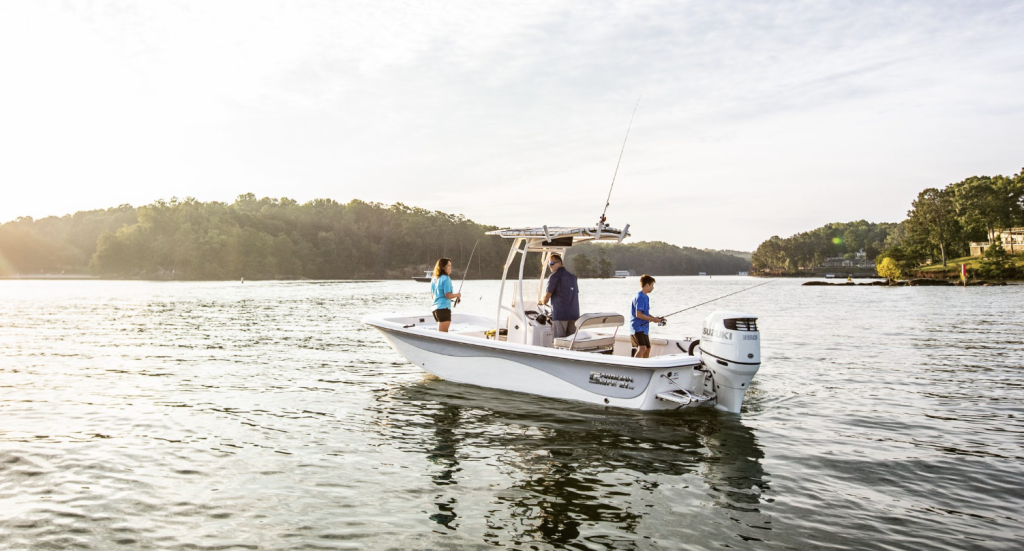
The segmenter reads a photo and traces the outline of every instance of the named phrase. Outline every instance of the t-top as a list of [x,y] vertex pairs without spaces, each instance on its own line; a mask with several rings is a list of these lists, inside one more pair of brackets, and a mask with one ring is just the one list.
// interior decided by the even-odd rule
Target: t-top
[[454,292],[450,276],[443,274],[439,276],[431,279],[431,293],[433,298],[432,311],[442,309],[451,309],[451,301],[446,297],[446,293],[452,293]]
[[631,308],[631,327],[635,333],[648,333],[650,321],[637,318],[638,311],[650,317],[650,303],[648,295],[640,291],[634,299]]
[[561,267],[550,276],[548,281],[547,292],[551,293],[552,319],[559,321],[577,320],[579,316],[578,283],[577,277],[571,273],[566,268]]

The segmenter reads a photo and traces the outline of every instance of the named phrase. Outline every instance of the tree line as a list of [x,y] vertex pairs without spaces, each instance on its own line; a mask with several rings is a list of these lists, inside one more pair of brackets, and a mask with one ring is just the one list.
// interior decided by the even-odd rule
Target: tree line
[[345,204],[329,199],[318,199],[302,204],[288,198],[257,198],[250,193],[238,196],[234,203],[200,202],[193,198],[162,200],[137,208],[128,205],[35,220],[26,216],[0,226],[0,275],[26,275],[42,273],[86,273],[115,278],[207,280],[230,279],[346,279],[410,277],[431,268],[439,257],[448,256],[463,270],[475,243],[480,240],[470,270],[471,277],[499,277],[508,245],[501,237],[483,235],[496,227],[478,224],[465,217],[398,204],[386,205],[355,200]]
[[[752,256],[753,269],[757,271],[792,272],[814,268],[826,258],[848,255],[861,249],[877,262],[889,257],[901,270],[910,271],[925,264],[940,263],[945,266],[948,260],[969,255],[971,242],[985,242],[993,231],[1024,225],[1024,170],[1013,176],[974,176],[941,188],[929,188],[921,191],[913,202],[903,222],[874,224],[864,221],[830,224],[783,239],[775,235],[762,243]],[[996,257],[1003,258],[996,250],[992,252]],[[1001,242],[992,246],[1000,249]]]
[[[127,205],[36,220],[26,216],[0,225],[0,276],[23,276],[45,274],[89,274],[111,278],[203,280],[239,279],[359,279],[406,278],[430,269],[441,255],[452,258],[458,274],[467,272],[469,278],[500,278],[511,241],[484,233],[498,227],[480,224],[461,216],[399,204],[389,205],[354,200],[346,204],[322,198],[302,204],[288,198],[261,198],[247,192],[231,203],[198,201],[193,198],[162,200],[138,208]],[[601,272],[583,274],[596,277],[615,269],[634,269],[642,264],[624,251],[647,248],[647,244],[609,246]],[[651,264],[653,272],[668,275],[686,272],[690,265],[659,260]],[[539,264],[527,266],[527,274],[539,274]]]
[[873,223],[861,220],[847,223],[831,223],[815,229],[797,234],[785,239],[775,236],[761,243],[751,257],[752,267],[755,271],[792,272],[808,271],[821,264],[827,259],[840,257],[852,259],[863,249],[867,258],[873,259],[887,248],[887,240],[899,224],[891,223]]
[[748,260],[725,252],[689,247],[682,247],[658,241],[627,244],[608,244],[588,243],[573,247],[567,252],[565,260],[568,266],[580,277],[611,277],[615,270],[631,270],[637,275],[645,273],[653,275],[695,275],[702,271],[710,275],[733,275],[750,269],[751,264]]

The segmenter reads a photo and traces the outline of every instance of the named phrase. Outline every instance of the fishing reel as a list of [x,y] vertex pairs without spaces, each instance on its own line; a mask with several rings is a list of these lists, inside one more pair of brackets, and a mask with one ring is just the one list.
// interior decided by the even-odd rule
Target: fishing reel
[[657,324],[657,326],[662,327],[666,326],[667,325],[667,321],[663,316]]

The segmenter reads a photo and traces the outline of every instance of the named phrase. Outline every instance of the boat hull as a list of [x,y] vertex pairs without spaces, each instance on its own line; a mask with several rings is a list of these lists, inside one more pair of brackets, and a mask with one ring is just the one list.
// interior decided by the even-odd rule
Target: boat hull
[[389,344],[402,356],[433,375],[454,382],[607,406],[646,410],[673,409],[701,405],[714,405],[714,399],[686,403],[658,398],[659,394],[687,391],[695,395],[714,396],[709,385],[705,389],[706,373],[698,357],[681,354],[650,360],[583,352],[534,347],[454,334],[439,333],[419,327],[368,319],[367,323],[380,330]]

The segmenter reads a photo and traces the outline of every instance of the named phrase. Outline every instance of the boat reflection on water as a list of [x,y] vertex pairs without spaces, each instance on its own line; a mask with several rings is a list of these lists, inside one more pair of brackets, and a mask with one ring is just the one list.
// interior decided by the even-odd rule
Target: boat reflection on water
[[384,440],[403,451],[424,454],[430,465],[429,478],[437,491],[428,517],[442,530],[474,532],[487,544],[502,545],[542,541],[556,545],[585,540],[588,546],[625,548],[652,533],[667,541],[707,536],[708,525],[736,524],[731,534],[745,539],[763,539],[771,522],[758,508],[768,488],[755,433],[738,418],[710,410],[664,413],[590,407],[576,403],[472,387],[433,378],[384,391],[377,400],[378,426]]

